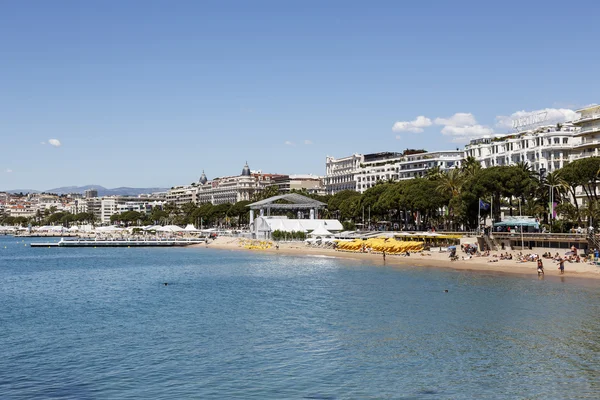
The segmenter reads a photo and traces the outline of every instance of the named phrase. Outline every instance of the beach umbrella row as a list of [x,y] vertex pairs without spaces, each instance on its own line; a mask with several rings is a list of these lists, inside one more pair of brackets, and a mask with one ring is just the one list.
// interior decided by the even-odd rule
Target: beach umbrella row
[[371,239],[363,240],[359,239],[351,241],[337,241],[337,250],[358,252],[365,251],[385,252],[389,254],[400,254],[408,252],[423,251],[423,243],[416,241],[399,241],[387,238],[369,238]]

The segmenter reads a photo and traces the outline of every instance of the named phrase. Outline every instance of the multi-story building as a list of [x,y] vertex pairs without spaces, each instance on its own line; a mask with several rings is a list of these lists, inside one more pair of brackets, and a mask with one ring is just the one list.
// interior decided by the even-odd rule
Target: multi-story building
[[432,152],[408,150],[403,153],[380,153],[372,155],[365,155],[364,163],[360,165],[358,172],[355,174],[356,184],[356,190],[361,193],[372,187],[379,181],[393,181],[410,179],[419,177],[423,177],[428,169],[438,167],[440,171],[447,171],[451,169],[460,167],[462,161],[464,157],[464,152],[460,150],[438,151]]
[[10,217],[23,217],[27,218],[34,217],[36,213],[36,209],[32,203],[27,201],[26,201],[11,205],[8,208],[8,213]]
[[323,184],[323,177],[308,174],[310,175],[283,175],[273,178],[273,185],[277,187],[279,192],[283,194],[291,192],[293,190],[299,190],[297,191],[306,190],[309,194],[325,195],[325,188]]
[[211,181],[207,179],[205,174],[203,173],[197,186],[196,199],[196,203],[201,204],[206,203],[210,203],[214,205],[229,203],[235,203],[241,201],[250,201],[255,194],[272,185],[275,179],[283,175],[266,174],[259,171],[251,172],[246,162],[241,174],[242,175],[216,178]]
[[98,197],[98,191],[95,189],[88,189],[84,191],[84,197],[87,198],[94,198]]
[[345,190],[356,190],[356,181],[355,177],[360,166],[364,161],[365,156],[361,154],[353,154],[353,155],[337,159],[327,155],[326,162],[325,188],[326,194],[333,194]]
[[145,214],[151,213],[152,209],[157,207],[161,209],[165,202],[163,201],[128,201],[122,204],[117,204],[117,211],[119,214],[124,212],[133,211],[139,212]]
[[166,197],[167,202],[173,203],[179,206],[191,202],[196,203],[196,196],[198,189],[198,185],[195,183],[191,185],[177,186],[172,188],[167,192]]
[[327,176],[325,178],[326,192],[331,195],[343,190],[355,190],[361,193],[370,188],[380,181],[393,181],[410,179],[424,176],[427,170],[438,166],[441,172],[454,168],[459,167],[464,156],[464,152],[460,150],[439,151],[430,153],[423,150],[407,150],[402,153],[392,152],[385,152],[362,155],[357,154],[337,160],[329,156],[326,161]]
[[157,199],[146,197],[109,196],[110,197],[86,198],[86,204],[87,212],[93,213],[97,222],[101,224],[110,224],[110,216],[126,211],[133,211],[148,212],[155,206],[162,206],[163,202]]
[[73,214],[83,213],[88,211],[87,205],[88,203],[87,199],[80,198],[76,198],[74,199],[73,199],[64,206],[64,210]]
[[533,129],[499,137],[475,139],[465,146],[465,156],[471,156],[478,160],[484,168],[495,166],[515,165],[520,162],[529,164],[534,171],[544,170],[551,172],[562,167],[573,159],[582,140],[578,136],[578,129],[571,123],[543,126]]
[[579,139],[579,142],[574,145],[573,150],[572,158],[575,159],[594,156],[599,156],[600,140],[600,105],[592,105],[576,111],[580,114],[580,117],[572,122],[579,129],[575,136]]

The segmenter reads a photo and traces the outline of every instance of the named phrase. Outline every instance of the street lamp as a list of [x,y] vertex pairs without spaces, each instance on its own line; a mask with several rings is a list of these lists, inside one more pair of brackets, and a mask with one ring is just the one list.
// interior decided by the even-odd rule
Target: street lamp
[[522,246],[521,251],[523,251],[524,247],[523,227],[522,212],[521,203],[521,199],[519,196],[519,209],[521,220],[521,224],[520,228],[521,234],[521,238]]
[[549,187],[549,198],[550,202],[549,207],[549,214],[550,230],[550,234],[552,231],[552,223],[554,212],[554,187],[558,187],[562,186],[557,184],[553,185],[545,183],[544,184],[544,185]]

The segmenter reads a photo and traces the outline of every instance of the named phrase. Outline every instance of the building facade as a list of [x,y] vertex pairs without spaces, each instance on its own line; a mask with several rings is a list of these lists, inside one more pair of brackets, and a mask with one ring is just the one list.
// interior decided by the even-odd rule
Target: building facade
[[563,167],[567,163],[578,157],[581,140],[578,127],[571,123],[542,126],[537,128],[499,137],[475,139],[465,146],[465,155],[473,157],[480,162],[483,168],[495,166],[508,166],[520,163],[527,163],[535,171],[545,170],[551,172]]
[[277,187],[279,193],[284,194],[290,193],[292,190],[301,191],[305,191],[310,194],[323,195],[325,194],[325,188],[322,177],[311,175],[283,175],[273,178],[273,186]]
[[344,190],[354,190],[362,193],[381,181],[394,181],[410,179],[424,176],[427,170],[431,168],[439,167],[440,171],[446,171],[460,166],[464,156],[464,151],[456,150],[429,152],[422,150],[407,150],[402,153],[392,152],[386,152],[367,154],[357,154],[339,159],[328,157],[326,163],[325,189],[327,194],[334,194]]
[[576,111],[581,115],[573,123],[578,129],[576,135],[578,142],[574,145],[572,158],[575,159],[595,156],[599,156],[600,138],[600,105],[593,105]]
[[260,171],[252,172],[247,163],[239,176],[220,177],[209,181],[206,177],[204,173],[198,183],[195,202],[198,204],[210,203],[214,205],[224,204],[228,203],[233,204],[240,201],[250,201],[255,194],[274,184],[274,180],[283,175],[271,174],[265,174]]
[[364,161],[364,155],[360,154],[353,154],[353,155],[337,159],[333,157],[327,156],[326,161],[325,190],[327,194],[334,194],[344,190],[356,190],[356,181],[355,177],[360,166]]

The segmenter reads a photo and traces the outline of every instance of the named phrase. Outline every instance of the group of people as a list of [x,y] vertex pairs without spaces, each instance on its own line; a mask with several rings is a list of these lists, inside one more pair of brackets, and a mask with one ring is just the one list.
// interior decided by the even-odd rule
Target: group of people
[[[541,258],[538,258],[537,263],[537,268],[538,276],[543,275],[544,275],[544,269],[543,262]],[[564,274],[564,266],[565,260],[566,259],[562,258],[557,262],[559,262],[559,266],[558,268],[560,271],[560,275]]]

